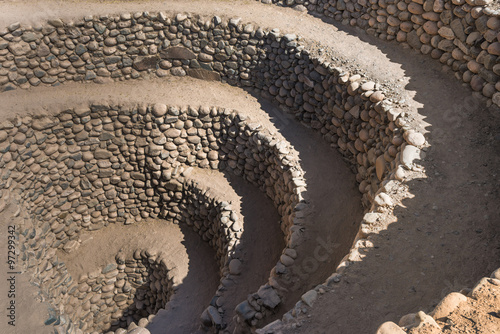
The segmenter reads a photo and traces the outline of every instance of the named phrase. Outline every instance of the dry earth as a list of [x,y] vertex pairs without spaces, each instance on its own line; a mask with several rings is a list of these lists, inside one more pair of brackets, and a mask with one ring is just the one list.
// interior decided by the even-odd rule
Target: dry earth
[[[406,95],[402,97],[413,111],[415,122],[424,120],[430,146],[422,163],[427,177],[408,181],[408,190],[413,195],[394,210],[396,221],[386,222],[386,229],[372,239],[374,247],[366,250],[361,261],[352,266],[339,282],[319,297],[310,313],[300,315],[301,322],[287,328],[286,333],[373,333],[379,324],[388,320],[397,321],[402,315],[420,310],[429,311],[449,292],[472,286],[499,266],[500,212],[499,202],[500,138],[498,110],[488,109],[434,60],[403,48],[395,43],[382,42],[361,32],[336,25],[290,9],[262,5],[253,1],[172,1],[96,2],[9,1],[0,3],[0,27],[16,21],[29,24],[40,24],[48,18],[69,18],[92,14],[150,10],[180,11],[236,17],[263,27],[278,27],[284,32],[294,32],[309,40],[325,45],[325,54],[357,60],[367,75],[388,85],[406,89]],[[218,83],[208,83],[191,79],[168,78],[99,86],[91,84],[67,84],[57,87],[46,87],[4,93],[0,96],[2,117],[43,109],[43,113],[59,110],[61,106],[80,104],[99,99],[138,101],[220,105],[247,113],[270,129],[275,125],[284,137],[294,145],[302,161],[315,209],[314,214],[327,225],[340,208],[350,204],[353,208],[344,211],[353,216],[335,218],[345,223],[327,231],[340,245],[341,253],[346,254],[356,230],[346,227],[360,221],[359,195],[355,193],[354,176],[346,174],[347,168],[337,153],[322,142],[319,136],[300,126],[267,103],[247,92]],[[278,316],[290,309],[304,291],[324,281],[341,257],[340,253],[311,278],[309,286],[300,287],[280,310]],[[19,322],[36,323],[45,316],[42,307],[33,310],[35,304],[27,303],[20,310]],[[493,319],[481,319],[482,330],[475,320],[469,323],[472,332],[491,333]],[[242,203],[252,203],[258,195],[245,196],[246,186],[231,184],[242,199]],[[88,242],[98,241],[93,250],[107,249],[105,233]],[[309,251],[315,247],[314,236],[325,232],[310,231]],[[98,261],[91,255],[88,261],[77,259],[82,266]],[[37,291],[24,285],[26,298]],[[137,233],[146,233],[143,226]],[[76,264],[69,257],[67,263]]]

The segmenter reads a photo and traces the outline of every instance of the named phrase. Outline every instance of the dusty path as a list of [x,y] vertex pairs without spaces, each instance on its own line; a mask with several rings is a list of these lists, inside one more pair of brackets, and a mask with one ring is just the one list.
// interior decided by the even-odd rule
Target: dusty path
[[[331,148],[318,134],[298,123],[289,115],[274,107],[263,99],[262,107],[269,114],[274,125],[298,152],[301,160],[301,166],[304,171],[307,185],[307,195],[312,206],[305,235],[306,242],[298,247],[297,251],[299,255],[292,269],[296,282],[285,285],[289,290],[286,296],[286,301],[280,310],[279,315],[293,307],[303,293],[326,280],[349,249],[356,234],[363,210],[361,205],[360,194],[356,186],[354,176],[338,153]],[[323,254],[329,254],[329,258],[323,258]],[[321,255],[315,257],[316,253]]]
[[[371,333],[384,320],[397,320],[402,315],[423,308],[426,312],[447,293],[472,284],[498,267],[500,230],[497,223],[500,219],[499,206],[498,179],[500,144],[499,129],[493,127],[498,118],[473,99],[470,90],[461,86],[450,73],[443,73],[437,62],[393,43],[383,42],[353,30],[344,31],[305,14],[273,6],[265,6],[253,1],[242,1],[241,5],[216,1],[168,1],[161,2],[105,3],[66,2],[62,3],[8,2],[0,4],[0,25],[4,26],[14,21],[33,22],[50,17],[72,17],[96,13],[164,9],[243,17],[243,21],[252,21],[265,27],[278,27],[284,31],[290,31],[338,49],[347,57],[354,57],[366,67],[366,73],[376,79],[404,87],[408,93],[406,97],[409,106],[420,113],[428,124],[428,139],[431,146],[423,162],[428,178],[409,183],[414,198],[404,201],[405,207],[396,208],[395,214],[398,220],[373,240],[375,248],[369,250],[362,261],[350,268],[346,276],[329,292],[319,298],[312,312],[305,317],[306,323],[299,329],[289,329],[289,332],[306,333]],[[65,87],[41,88],[29,91],[4,93],[0,98],[8,110],[16,110],[20,95],[34,106],[39,106],[38,93],[62,90],[72,91]],[[210,91],[212,101],[226,102],[232,107],[233,95],[222,98],[231,88],[211,88],[205,84],[196,86],[198,92]],[[81,101],[85,101],[86,89],[102,90],[102,86],[74,84],[74,92],[84,92]],[[247,94],[243,103],[252,106],[259,103]],[[301,155],[305,167],[308,157]],[[150,96],[156,95],[152,86]],[[331,185],[332,193],[336,187]]]
[[363,34],[362,39],[377,46],[395,63],[400,63],[410,80],[406,88],[417,92],[411,105],[418,107],[418,111],[429,125],[426,129],[430,148],[422,162],[428,178],[409,182],[409,190],[415,197],[404,201],[404,207],[398,207],[395,211],[397,221],[372,240],[376,247],[368,250],[363,260],[351,268],[340,283],[319,299],[311,313],[304,317],[305,323],[301,328],[287,331],[291,333],[365,333],[374,332],[378,325],[387,320],[397,321],[403,315],[420,310],[429,311],[448,293],[472,286],[483,276],[487,276],[499,266],[500,212],[498,205],[499,201],[500,140],[498,124],[498,115],[482,106],[450,73],[443,72],[440,65],[431,59],[402,48],[394,43],[384,43]]

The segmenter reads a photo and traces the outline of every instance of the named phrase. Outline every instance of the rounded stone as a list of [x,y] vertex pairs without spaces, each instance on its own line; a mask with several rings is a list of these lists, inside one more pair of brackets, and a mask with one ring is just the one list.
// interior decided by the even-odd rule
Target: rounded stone
[[492,97],[492,99],[493,103],[494,103],[498,106],[500,106],[500,92],[495,93]]
[[167,112],[167,107],[165,104],[159,103],[157,103],[153,105],[152,112],[155,117],[160,117],[164,116]]
[[370,101],[374,103],[379,102],[383,100],[385,96],[382,91],[375,91],[370,97]]
[[409,167],[412,165],[414,160],[419,159],[420,159],[420,149],[412,145],[407,145],[403,150],[401,156],[401,163],[406,166]]
[[470,84],[472,89],[475,91],[481,91],[484,85],[485,81],[482,77],[478,75],[474,75],[471,80]]
[[500,281],[500,268],[496,269],[491,275],[491,278],[499,279]]
[[294,259],[289,256],[285,254],[282,254],[280,258],[280,260],[284,265],[288,267],[294,264]]
[[413,131],[409,131],[405,133],[405,138],[408,144],[415,146],[421,146],[425,144],[425,138],[423,134]]
[[165,135],[169,138],[176,138],[180,136],[181,135],[181,131],[177,129],[173,128],[169,128],[165,133]]
[[497,42],[490,44],[487,49],[488,53],[491,53],[489,54],[500,56],[500,42]]
[[453,40],[455,37],[455,35],[452,29],[448,27],[441,27],[438,31],[438,33],[440,36],[449,40]]
[[361,89],[364,91],[367,91],[374,90],[375,86],[375,83],[371,81],[367,82],[366,82],[361,85]]
[[170,70],[170,71],[173,76],[186,76],[186,72],[183,68],[179,67],[175,67]]
[[401,329],[398,325],[393,322],[385,322],[377,329],[376,334],[406,334],[406,332]]
[[87,162],[91,161],[94,157],[92,152],[88,151],[82,153],[82,160],[86,162]]
[[241,272],[241,268],[242,264],[240,260],[238,259],[232,259],[229,264],[229,270],[230,274],[235,275],[239,275]]
[[21,145],[26,141],[26,135],[23,133],[19,132],[15,135],[14,139],[14,143]]
[[208,159],[214,161],[218,159],[218,152],[213,150],[208,153]]
[[139,327],[137,327],[133,329],[132,330],[127,332],[127,334],[151,334],[149,330],[145,328]]
[[440,303],[439,303],[431,314],[434,319],[438,319],[446,317],[450,314],[462,303],[467,301],[467,297],[460,293],[452,292],[442,299]]

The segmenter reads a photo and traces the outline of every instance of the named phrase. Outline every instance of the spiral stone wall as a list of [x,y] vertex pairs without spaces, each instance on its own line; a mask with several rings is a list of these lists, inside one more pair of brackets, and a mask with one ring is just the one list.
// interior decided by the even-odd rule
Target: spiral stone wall
[[[208,79],[219,79],[228,83],[256,89],[258,93],[269,97],[302,121],[320,132],[354,163],[359,165],[358,181],[363,183],[363,192],[368,191],[373,195],[379,181],[375,174],[375,160],[385,153],[379,164],[380,178],[386,170],[385,166],[393,161],[402,142],[401,129],[393,122],[404,111],[383,93],[394,95],[386,88],[359,75],[346,70],[317,56],[317,47],[309,47],[292,34],[281,35],[278,30],[266,31],[235,19],[224,22],[218,16],[206,21],[182,13],[170,18],[161,13],[143,12],[118,16],[88,17],[78,21],[66,23],[60,20],[51,20],[48,25],[32,32],[16,25],[9,27],[10,32],[3,35],[2,65],[1,70],[4,76],[4,90],[44,83],[57,84],[70,80],[102,82],[138,78],[152,71],[161,77],[169,73],[182,76],[187,74]],[[373,183],[372,189],[366,186]]]
[[[77,283],[54,253],[57,248],[70,252],[79,247],[79,236],[82,231],[96,231],[110,224],[130,224],[148,217],[160,217],[189,225],[216,249],[222,277],[229,275],[228,267],[234,250],[242,233],[241,221],[228,204],[206,196],[206,192],[197,188],[195,183],[178,174],[185,169],[181,164],[232,171],[261,187],[274,201],[283,218],[282,228],[286,238],[290,238],[294,207],[299,203],[301,172],[285,143],[280,143],[251,123],[247,123],[233,111],[220,108],[166,106],[162,104],[123,107],[94,104],[88,108],[66,110],[56,115],[33,119],[29,116],[2,122],[2,172],[5,189],[12,189],[20,196],[20,200],[34,226],[21,230],[23,259],[35,272],[34,279],[48,294],[48,298],[57,309],[65,309],[77,328],[88,331],[123,326],[123,308],[132,305],[138,308],[135,313],[129,308],[130,315],[142,314],[133,299],[145,297],[144,293],[138,297],[138,281],[145,283],[148,276],[155,277],[148,291],[148,313],[154,313],[165,305],[172,291],[172,282],[165,267],[159,269],[161,258],[153,261],[150,254],[138,252],[130,263],[117,258],[117,264],[112,264],[103,269],[101,273],[81,278]],[[136,268],[141,260],[144,264],[138,274],[130,274],[125,267]],[[134,283],[122,285],[124,279]],[[28,241],[36,237],[35,242]]]
[[[282,218],[281,225],[287,244],[284,255],[271,273],[270,280],[236,308],[240,326],[259,326],[284,298],[281,284],[288,274],[285,267],[293,265],[294,249],[302,243],[302,228],[312,223],[301,212],[307,205],[306,185],[296,154],[287,143],[279,141],[232,111],[221,108],[193,108],[161,105],[113,106],[95,104],[90,107],[66,110],[55,117],[21,118],[1,123],[2,177],[20,183],[22,201],[43,232],[47,249],[62,248],[69,252],[77,247],[80,230],[96,231],[112,223],[129,224],[147,217],[164,217],[190,225],[217,250],[222,275],[226,274],[231,252],[241,231],[236,220],[223,222],[221,211],[213,211],[210,226],[201,225],[199,213],[192,214],[192,196],[184,193],[188,189],[177,176],[183,165],[232,171],[256,185],[273,200]],[[405,107],[398,102],[397,93],[372,80],[321,58],[317,47],[291,34],[282,35],[278,30],[265,31],[234,19],[225,22],[216,16],[207,21],[185,13],[169,17],[161,13],[141,13],[88,17],[72,22],[52,20],[45,26],[28,30],[15,23],[0,34],[0,79],[4,91],[46,84],[56,85],[69,81],[91,81],[98,83],[134,79],[148,76],[187,75],[209,80],[217,80],[244,87],[273,101],[300,121],[317,131],[352,164],[367,212],[352,250],[340,267],[345,267],[355,257],[356,249],[376,227],[376,212],[386,213],[394,204],[389,194],[405,177],[426,144],[425,138],[407,123]],[[64,296],[72,287],[72,278],[66,272],[55,277],[64,277],[63,283],[51,288],[55,296]],[[209,320],[205,315],[203,324],[219,326],[212,316]],[[42,255],[43,261],[52,261]]]
[[332,19],[345,25],[356,26],[375,36],[385,40],[395,40],[437,60],[453,69],[457,78],[470,85],[472,89],[487,98],[490,103],[500,106],[500,83],[499,85],[500,65],[497,60],[500,55],[500,13],[492,0],[408,0],[404,1],[394,0],[369,1],[319,0],[308,1],[300,0],[274,0],[262,2],[279,4],[285,6],[292,6],[299,10],[304,10]]

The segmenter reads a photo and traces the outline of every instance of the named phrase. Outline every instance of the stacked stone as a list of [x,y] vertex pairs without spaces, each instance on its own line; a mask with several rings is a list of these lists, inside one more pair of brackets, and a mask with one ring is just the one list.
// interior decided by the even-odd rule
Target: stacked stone
[[[37,39],[24,57],[39,58],[36,51],[44,45],[60,53],[59,47],[65,49],[62,58],[69,57],[86,64],[85,68],[121,66],[119,73],[130,66],[140,73],[161,69],[168,63],[174,75],[195,70],[208,76],[214,75],[232,84],[253,87],[274,99],[304,122],[318,130],[331,142],[339,146],[342,152],[350,156],[353,163],[362,165],[358,172],[358,182],[365,181],[362,187],[372,198],[378,186],[374,168],[376,160],[385,152],[384,161],[380,158],[379,163],[382,175],[386,165],[391,163],[397,153],[397,147],[402,141],[398,139],[392,144],[393,134],[398,134],[398,129],[386,119],[387,112],[394,108],[383,104],[384,92],[380,86],[356,74],[350,74],[332,64],[313,57],[306,47],[299,43],[296,36],[291,34],[283,36],[276,30],[265,32],[250,25],[243,25],[237,18],[225,22],[216,17],[209,21],[198,20],[189,15],[180,14],[170,19],[161,14],[137,13],[132,15],[88,17],[78,22],[54,23],[45,28],[51,37]],[[17,44],[16,38],[8,38],[12,41],[6,44],[6,58],[13,58],[12,52]],[[8,62],[1,67],[13,73],[19,69]],[[67,70],[57,62],[54,66],[60,74],[58,81]],[[15,25],[15,31],[22,36],[29,31]],[[80,55],[76,54],[79,48],[87,50]],[[109,64],[109,57],[113,57],[113,64]],[[188,158],[180,155],[180,162]],[[73,49],[65,44],[76,45]],[[53,24],[60,24],[57,28]]]
[[407,45],[451,67],[456,73],[457,78],[469,84],[473,90],[485,96],[490,103],[500,106],[500,86],[499,82],[500,68],[498,61],[500,54],[500,11],[489,6],[493,0],[457,0],[447,1],[441,0],[381,1],[333,1],[273,0],[273,2],[320,14],[332,18],[346,25],[357,26],[382,39],[393,40]]
[[242,26],[237,19],[224,23],[218,16],[206,21],[189,15],[179,14],[171,18],[162,13],[137,12],[133,14],[111,15],[95,17],[89,16],[76,21],[66,22],[57,19],[49,21],[49,25],[41,27],[22,27],[16,22],[0,32],[0,83],[5,91],[18,87],[25,88],[42,84],[54,84],[69,81],[91,81],[103,83],[119,80],[135,79],[151,71],[161,77],[170,74],[180,76],[189,75],[202,78],[219,80],[223,77],[232,83],[241,82],[246,85],[250,85],[250,70],[257,64],[260,52],[258,48],[265,33],[262,29],[256,29],[251,25]]
[[138,322],[143,318],[155,313],[166,304],[173,292],[173,279],[166,263],[166,259],[151,252],[137,249],[132,259],[125,259],[122,253],[116,256],[116,263],[112,263],[97,272],[89,273],[81,276],[75,289],[69,293],[69,298],[64,304],[64,311],[82,331],[89,332],[97,331],[101,332],[118,327],[126,327],[132,322]]
[[[261,63],[255,80],[264,87],[263,95],[275,99],[282,108],[294,114],[297,118],[322,134],[325,140],[333,144],[355,167],[357,180],[360,184],[360,190],[364,195],[364,205],[370,207],[382,180],[396,167],[401,146],[404,142],[402,126],[407,124],[402,120],[396,120],[405,114],[403,108],[385,97],[387,93],[382,86],[358,74],[350,73],[335,65],[321,60],[300,46],[293,35],[280,36],[277,31],[271,31],[265,43],[274,47],[266,49],[269,62]],[[418,144],[423,145],[425,141]]]
[[[11,192],[6,189],[15,189],[32,225],[21,232],[23,258],[35,272],[34,279],[39,281],[41,288],[49,291],[48,298],[57,309],[64,308],[68,314],[72,314],[70,325],[77,324],[75,329],[86,330],[118,325],[120,313],[130,304],[134,290],[123,291],[130,285],[121,285],[127,273],[122,262],[81,279],[78,283],[74,282],[63,263],[58,261],[55,250],[59,248],[69,252],[78,247],[80,231],[96,231],[111,223],[130,223],[148,217],[161,217],[190,225],[216,249],[221,271],[222,280],[230,274],[229,264],[242,232],[241,222],[228,203],[208,197],[205,190],[199,189],[180,175],[185,165],[225,169],[243,177],[258,186],[273,199],[283,219],[282,228],[291,248],[296,246],[299,237],[293,226],[303,222],[294,217],[306,186],[296,155],[287,143],[281,142],[232,110],[204,107],[170,107],[161,104],[124,107],[95,104],[89,107],[65,110],[54,117],[31,118],[27,117],[4,121],[0,126],[0,161],[4,203]],[[98,292],[106,294],[106,298],[95,296]],[[161,303],[148,310],[156,311]],[[166,298],[158,298],[163,303]],[[97,308],[102,312],[95,314]]]
[[173,221],[179,224],[185,223],[198,233],[202,239],[210,244],[216,250],[216,258],[219,264],[220,272],[221,276],[225,276],[228,272],[228,265],[238,244],[243,232],[243,228],[240,216],[229,203],[217,198],[210,196],[207,189],[199,188],[195,181],[190,180],[183,183],[181,200],[174,199],[165,203],[165,216],[160,216],[163,218],[169,218],[167,212],[170,213],[180,212],[173,217]]
[[[169,107],[160,104],[152,106],[143,105],[132,108],[102,105],[68,111],[53,118],[33,120],[33,133],[29,132],[31,119],[16,120],[16,125],[5,121],[0,136],[1,163],[16,181],[30,182],[33,190],[24,194],[29,209],[39,221],[48,221],[55,236],[53,247],[63,247],[70,252],[76,245],[80,229],[97,230],[113,222],[132,223],[143,218],[161,216],[183,220],[180,209],[162,207],[162,203],[184,198],[175,181],[178,167],[182,165],[217,168],[234,172],[260,187],[274,202],[283,218],[281,226],[287,240],[286,261],[280,261],[272,273],[271,281],[239,306],[240,321],[253,325],[279,303],[279,296],[272,286],[285,267],[293,264],[293,250],[301,241],[301,229],[305,222],[301,214],[305,183],[296,157],[291,148],[229,110],[218,108]],[[374,210],[388,201],[381,193],[382,180],[405,176],[402,168],[410,169],[425,140],[418,132],[406,135],[405,111],[384,96],[392,94],[378,84],[354,73],[350,73],[313,55],[315,50],[309,50],[299,43],[295,35],[281,35],[278,30],[268,32],[241,24],[237,18],[224,23],[217,16],[207,22],[182,14],[170,19],[161,14],[137,13],[96,18],[88,17],[75,24],[56,20],[36,31],[47,34],[30,42],[29,49],[21,41],[30,31],[14,25],[2,37],[10,43],[0,44],[2,64],[0,71],[7,71],[11,78],[24,72],[23,67],[13,65],[28,59],[50,64],[52,70],[42,76],[58,74],[54,82],[90,80],[102,82],[92,71],[103,68],[114,73],[108,77],[118,80],[135,78],[152,71],[163,77],[167,68],[173,76],[189,74],[207,79],[219,78],[232,84],[253,87],[323,135],[325,139],[340,150],[355,167],[365,206]],[[6,141],[7,135],[16,136],[22,123],[21,133],[29,133],[30,143],[22,164],[12,160],[18,158],[17,145],[27,141],[20,133],[15,140]],[[4,89],[13,88],[14,83],[27,88],[27,82],[13,80],[4,85]],[[201,232],[207,239],[217,232],[212,228]],[[45,175],[35,180],[34,173]],[[39,85],[31,76],[30,84]],[[39,53],[47,48],[50,54]],[[219,247],[224,241],[214,241]]]

